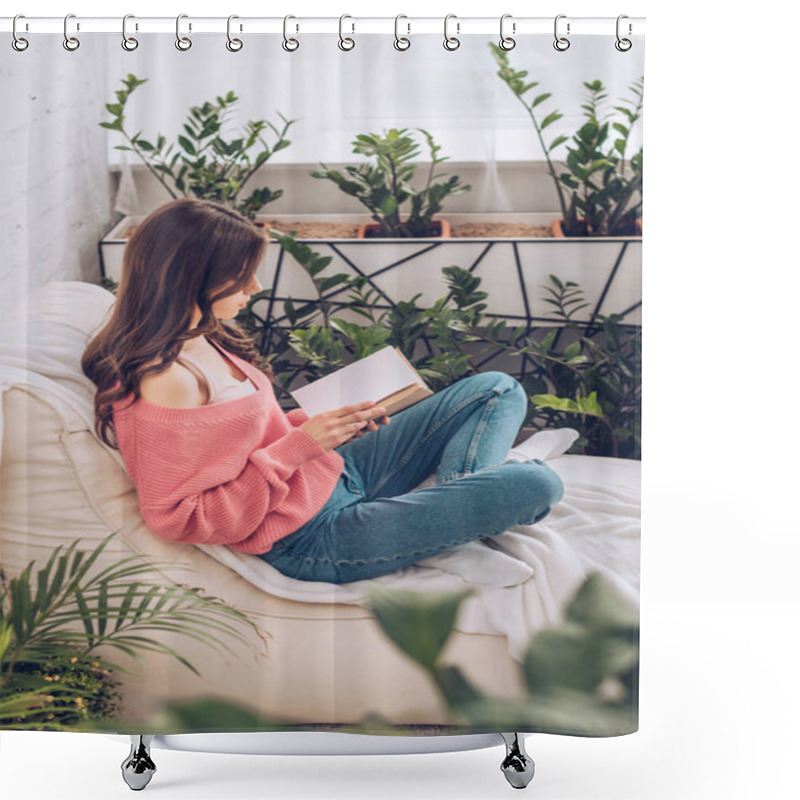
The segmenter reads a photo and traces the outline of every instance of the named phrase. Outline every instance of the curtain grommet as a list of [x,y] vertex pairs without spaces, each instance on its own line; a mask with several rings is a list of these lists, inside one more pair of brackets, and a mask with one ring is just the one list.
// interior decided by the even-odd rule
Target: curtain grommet
[[[409,49],[411,45],[410,39],[406,37],[400,37],[399,32],[399,20],[402,18],[408,19],[406,15],[402,14],[396,16],[394,32],[395,36],[394,46],[397,51],[405,51]],[[407,22],[407,35],[410,34],[410,23]]]
[[[620,33],[620,24],[622,19],[629,19],[627,15],[621,15],[617,17],[616,26],[616,35],[615,48],[621,52],[628,52],[632,47],[632,43],[630,39],[626,38],[621,38]],[[632,31],[632,26],[630,22],[628,24],[628,35],[631,35]]]
[[[353,38],[343,36],[343,23],[345,19],[352,19],[351,15],[345,14],[339,18],[339,36],[338,47],[343,51],[347,52],[353,50],[355,46],[355,42]],[[351,22],[351,33],[355,33],[355,24]]]
[[[455,36],[450,36],[448,32],[448,24],[450,19],[457,19],[456,14],[447,14],[444,20],[444,39],[443,44],[444,48],[451,52],[457,50],[460,46],[460,40]],[[460,33],[460,22],[456,21],[456,34]]]
[[[23,52],[28,48],[29,44],[28,40],[23,37],[20,37],[17,32],[17,20],[21,18],[25,18],[24,15],[18,14],[14,16],[12,26],[12,48],[18,52]],[[27,28],[27,22],[26,24],[26,30]]]
[[[499,47],[505,51],[513,50],[516,45],[515,39],[504,34],[504,24],[506,19],[512,18],[512,14],[502,14],[500,21],[500,34]],[[516,24],[512,22],[512,33],[516,33]]]
[[227,35],[226,48],[231,52],[238,52],[243,48],[243,43],[241,39],[231,37],[231,21],[234,19],[239,19],[238,15],[229,15],[227,22]]
[[[554,26],[554,40],[553,45],[556,50],[560,52],[563,52],[570,48],[571,41],[564,36],[559,35],[558,27],[560,19],[566,19],[566,15],[560,14],[555,17]],[[569,35],[570,31],[570,23],[566,22],[566,34]]]
[[[123,16],[122,27],[122,40],[121,44],[122,48],[128,52],[135,51],[138,47],[139,42],[136,38],[128,36],[127,31],[127,20],[135,16],[131,14],[127,14]],[[135,26],[135,29],[138,30],[138,22]]]
[[[297,18],[293,15],[285,15],[283,23],[283,39],[282,46],[285,51],[290,52],[296,51],[299,47],[299,43],[298,39],[288,36],[288,20]],[[296,26],[296,30],[298,30],[300,26]]]
[[[64,21],[64,36],[63,47],[70,52],[77,50],[80,45],[80,41],[75,37],[68,35],[68,20],[77,16],[70,13],[65,16]],[[76,30],[80,30],[79,23],[76,23]]]
[[[192,40],[189,38],[181,35],[180,30],[180,20],[189,16],[186,14],[179,14],[176,20],[176,40],[175,45],[178,50],[184,52],[190,49],[192,45]],[[189,23],[189,30],[191,33],[191,23]]]

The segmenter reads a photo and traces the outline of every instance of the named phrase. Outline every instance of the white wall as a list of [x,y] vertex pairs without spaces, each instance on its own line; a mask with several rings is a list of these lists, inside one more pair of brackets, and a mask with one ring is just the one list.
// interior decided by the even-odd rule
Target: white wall
[[107,168],[105,130],[92,122],[105,117],[106,73],[103,44],[84,36],[77,52],[66,52],[58,35],[34,40],[25,52],[15,52],[7,40],[0,49],[3,89],[0,101],[0,135],[2,139],[0,173],[0,313],[7,314],[28,291],[50,280],[96,280],[100,273],[97,243],[115,218],[111,211],[112,187]]
[[[447,162],[438,166],[437,174],[458,175],[463,183],[472,187],[468,193],[445,198],[441,217],[449,213],[558,212],[558,198],[545,162]],[[283,189],[283,196],[263,208],[259,214],[331,214],[368,213],[367,209],[357,200],[341,191],[332,181],[310,177],[310,171],[321,168],[319,164],[284,164],[268,162],[245,186],[239,198],[245,198],[256,188],[267,186],[274,190]],[[125,199],[117,204],[118,210],[133,214],[145,214],[170,199],[170,195],[141,162],[135,164],[133,155],[130,171],[132,183],[126,183]],[[421,165],[415,176],[414,185],[423,185],[429,166]],[[351,164],[365,163],[367,159],[354,155]],[[114,168],[113,173],[116,182],[120,180],[120,168]],[[330,162],[328,167],[342,169],[342,164]],[[131,184],[135,192],[129,191]]]

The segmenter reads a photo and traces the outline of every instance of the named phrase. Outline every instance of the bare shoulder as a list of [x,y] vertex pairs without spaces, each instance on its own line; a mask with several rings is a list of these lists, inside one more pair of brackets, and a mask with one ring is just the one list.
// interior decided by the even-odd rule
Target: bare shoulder
[[194,407],[204,405],[206,401],[205,395],[194,375],[179,363],[175,362],[162,372],[147,375],[140,381],[140,395],[147,402],[162,406],[180,408]]

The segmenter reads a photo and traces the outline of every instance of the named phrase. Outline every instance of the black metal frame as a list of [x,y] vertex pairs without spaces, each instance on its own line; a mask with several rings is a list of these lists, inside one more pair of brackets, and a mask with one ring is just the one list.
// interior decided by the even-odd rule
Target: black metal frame
[[[562,324],[550,317],[538,317],[532,314],[519,249],[521,243],[556,245],[575,244],[575,238],[465,238],[458,237],[435,241],[368,274],[340,249],[341,244],[365,246],[394,243],[413,244],[426,244],[425,240],[391,239],[302,239],[305,245],[327,247],[385,299],[386,303],[372,303],[373,308],[386,310],[396,308],[396,303],[372,279],[445,245],[486,244],[467,269],[471,274],[494,247],[512,247],[525,315],[486,312],[486,317],[524,322],[526,336],[539,327],[535,323],[545,323],[549,326]],[[599,237],[580,240],[581,246],[590,247],[594,244],[620,243],[620,247],[602,290],[588,321],[574,321],[580,327],[585,327],[585,336],[595,335],[601,329],[595,323],[620,267],[623,258],[631,242],[641,242],[641,237]],[[263,321],[271,327],[282,327],[288,316],[274,314],[276,304],[290,299],[296,305],[326,301],[334,306],[347,307],[349,301],[338,301],[334,298],[346,291],[346,287],[333,290],[320,297],[309,298],[282,296],[277,294],[285,253],[281,247],[271,285],[266,316]],[[521,368],[514,376],[521,380],[527,375],[541,371],[527,354],[523,354]],[[481,368],[503,353],[503,349],[497,349],[475,365]],[[642,305],[641,300],[619,313],[623,318]],[[620,323],[623,328],[635,329],[641,326],[631,323]],[[430,355],[433,350],[426,336],[422,337]],[[556,345],[563,331],[563,326],[557,333],[553,344]]]

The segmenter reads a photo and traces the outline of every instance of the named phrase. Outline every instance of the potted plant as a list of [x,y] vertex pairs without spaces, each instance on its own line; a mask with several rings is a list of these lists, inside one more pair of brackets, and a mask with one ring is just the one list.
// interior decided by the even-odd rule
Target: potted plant
[[[587,120],[571,139],[559,134],[549,145],[544,141],[543,130],[564,116],[556,109],[539,121],[535,109],[551,97],[550,93],[537,94],[529,103],[524,96],[539,83],[526,81],[528,71],[516,71],[510,66],[508,53],[490,41],[490,47],[499,68],[498,74],[524,106],[530,117],[546,159],[549,173],[555,185],[562,217],[552,224],[553,235],[587,237],[641,235],[642,181],[643,153],[641,148],[626,161],[631,133],[642,112],[643,78],[636,81],[629,87],[636,99],[623,99],[619,102],[632,106],[617,105],[613,108],[625,117],[625,122],[601,117],[602,106],[607,97],[603,81],[583,82],[589,96],[583,107]],[[557,174],[552,154],[563,143],[567,143],[566,171]],[[618,135],[609,146],[608,142],[612,128]]]
[[245,642],[236,626],[243,625],[257,631],[259,627],[242,612],[187,585],[164,581],[165,573],[174,564],[142,561],[139,555],[127,556],[88,574],[115,533],[111,533],[90,552],[75,549],[80,540],[73,541],[62,553],[62,546],[55,547],[47,563],[33,573],[35,561],[6,583],[0,570],[0,722],[5,729],[91,730],[117,720],[124,688],[112,675],[113,671],[131,672],[100,654],[113,648],[142,662],[141,652],[159,652],[175,658],[198,676],[199,670],[169,644],[147,634],[152,630],[190,637],[220,652],[228,645],[221,635]]
[[[224,203],[251,219],[267,204],[276,200],[283,194],[282,190],[272,190],[267,187],[256,189],[240,200],[240,194],[253,174],[276,153],[291,145],[285,134],[293,123],[277,112],[283,123],[282,130],[267,120],[247,121],[244,134],[228,140],[221,135],[221,130],[232,107],[239,99],[233,91],[190,109],[184,128],[185,133],[177,137],[177,143],[166,144],[166,138],[159,133],[154,144],[137,133],[132,136],[124,129],[125,109],[131,94],[149,79],[140,79],[130,73],[122,82],[125,88],[116,92],[118,102],[105,105],[113,120],[98,123],[103,127],[121,132],[129,144],[115,146],[115,149],[134,151],[171,197],[190,196]],[[263,134],[268,127],[278,139],[272,147],[264,140]]]
[[[412,162],[419,156],[419,145],[405,128],[400,130],[393,128],[382,134],[359,134],[353,143],[353,152],[375,159],[373,163],[345,167],[345,174],[322,164],[323,169],[311,172],[312,177],[332,180],[341,190],[357,199],[368,208],[375,222],[361,227],[358,237],[413,238],[449,235],[449,225],[443,220],[432,220],[442,208],[442,202],[448,196],[461,194],[470,190],[470,186],[461,184],[459,176],[434,175],[436,166],[448,158],[437,155],[441,147],[435,144],[430,133],[422,129],[417,129],[425,136],[430,152],[431,162],[426,183],[422,189],[417,190],[410,184],[419,165]],[[410,200],[410,211],[405,219],[401,219],[401,206]]]
[[[549,284],[528,288],[534,305],[555,307],[550,320],[545,319],[544,332],[533,331],[531,325],[501,318],[492,293],[483,289],[481,277],[457,265],[440,267],[436,294],[393,297],[368,276],[334,271],[333,257],[321,255],[289,234],[268,231],[306,274],[313,289],[297,296],[278,298],[268,289],[254,296],[235,320],[256,340],[256,348],[275,371],[274,387],[279,401],[294,404],[290,392],[306,381],[315,380],[386,345],[398,347],[435,392],[468,374],[481,371],[492,358],[501,357],[506,371],[520,379],[531,401],[523,424],[523,439],[540,429],[564,425],[578,429],[580,435],[573,452],[640,459],[641,327],[626,320],[627,314],[605,314],[584,312],[598,303],[574,282],[549,273]],[[616,296],[627,307],[636,296]]]

